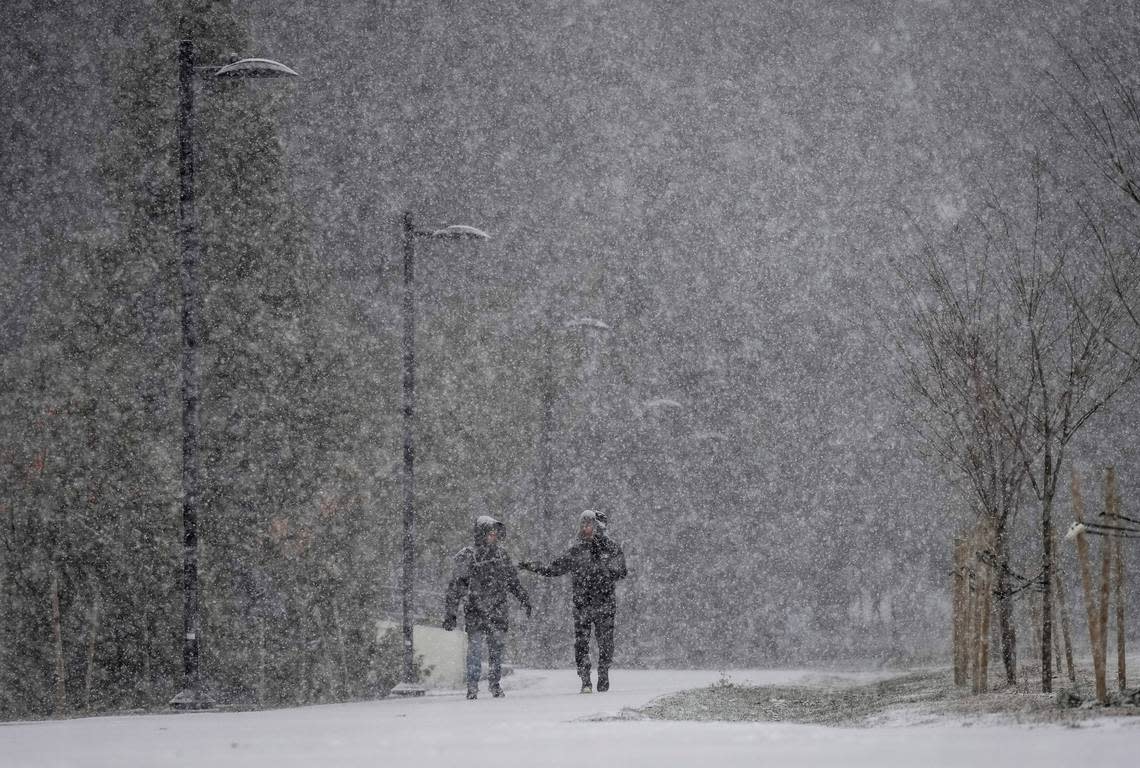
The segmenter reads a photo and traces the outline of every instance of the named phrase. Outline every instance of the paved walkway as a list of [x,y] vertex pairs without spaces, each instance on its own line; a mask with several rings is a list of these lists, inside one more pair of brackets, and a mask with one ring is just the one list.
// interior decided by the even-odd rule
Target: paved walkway
[[[505,679],[506,698],[494,700],[482,690],[478,701],[467,701],[461,692],[435,693],[423,697],[257,712],[218,712],[106,717],[0,724],[0,763],[7,768],[216,766],[356,768],[443,768],[483,766],[506,768],[619,766],[732,768],[736,766],[830,766],[888,768],[907,766],[971,766],[991,763],[1000,755],[1003,763],[1044,768],[1087,764],[1105,768],[1132,765],[1140,749],[1140,728],[1108,723],[1085,728],[964,727],[960,725],[851,729],[771,723],[683,723],[628,719],[628,711],[672,691],[711,684],[721,678],[717,672],[614,670],[608,694],[579,695],[573,671],[521,671]],[[771,684],[802,682],[816,676],[811,673],[787,671],[731,672],[732,681]]]

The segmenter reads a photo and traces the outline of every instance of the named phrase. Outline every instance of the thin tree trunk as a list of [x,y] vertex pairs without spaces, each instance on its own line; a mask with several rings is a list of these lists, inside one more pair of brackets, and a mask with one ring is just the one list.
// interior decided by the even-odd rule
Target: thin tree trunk
[[93,593],[89,614],[84,687],[84,709],[91,710],[91,695],[94,673],[95,654],[100,616],[100,597],[97,589]]
[[1041,611],[1040,606],[1034,601],[1030,601],[1030,620],[1033,626],[1033,649],[1037,659],[1041,658],[1040,644],[1042,640],[1041,625]]
[[966,676],[967,683],[974,685],[977,677],[977,641],[977,632],[975,628],[978,616],[978,573],[969,573],[967,577],[966,615],[962,617],[962,670]]
[[151,664],[152,646],[152,641],[149,611],[144,608],[143,613],[143,622],[142,629],[143,633],[142,648],[143,681],[145,686],[145,702],[149,705],[154,686],[154,681]]
[[312,620],[309,611],[304,611],[301,621],[300,649],[303,662],[302,673],[303,686],[298,690],[297,702],[299,705],[314,701],[318,684],[318,679],[320,672],[315,654],[315,643],[310,642],[311,634],[320,630],[315,626],[311,626]]
[[996,585],[998,626],[1002,658],[1007,684],[1012,686],[1017,684],[1016,632],[1012,614],[1012,598],[1008,590],[1008,546],[1003,535],[995,535],[995,545],[997,565]]
[[336,602],[333,602],[332,617],[337,636],[340,660],[341,688],[341,696],[347,699],[350,695],[350,683],[348,671],[347,648],[342,624],[340,618],[340,614]]
[[1048,693],[1052,691],[1052,661],[1051,656],[1052,634],[1052,574],[1053,570],[1052,541],[1052,523],[1051,518],[1054,490],[1052,455],[1050,444],[1046,442],[1043,460],[1043,497],[1041,527],[1043,554],[1042,558],[1043,566],[1042,578],[1043,582],[1041,633],[1041,678],[1042,692]]
[[1121,537],[1116,536],[1114,542],[1116,574],[1115,594],[1116,612],[1118,684],[1120,693],[1125,693],[1127,686],[1126,656],[1125,613],[1124,590],[1124,575]]
[[988,665],[990,653],[990,636],[992,605],[992,576],[988,572],[983,578],[984,590],[981,596],[983,607],[980,635],[981,646],[979,663],[981,668],[981,689],[983,693],[988,690]]
[[266,702],[266,646],[267,636],[266,621],[263,615],[257,618],[259,634],[258,639],[258,663],[257,686],[257,700],[259,706],[265,706]]
[[953,620],[952,624],[954,663],[954,680],[956,686],[964,686],[967,681],[967,617],[969,600],[968,583],[966,575],[966,541],[960,537],[955,540],[954,548],[953,595]]
[[54,683],[54,710],[56,714],[62,714],[66,707],[66,692],[65,669],[63,651],[59,581],[58,567],[52,562],[51,600],[52,624],[55,656]]
[[1054,632],[1053,635],[1053,656],[1055,660],[1055,671],[1058,676],[1063,673],[1062,661],[1063,655],[1061,644],[1061,638],[1060,633]]
[[[1100,653],[1099,622],[1093,588],[1087,534],[1082,530],[1076,536],[1079,562],[1093,659],[1096,693],[1098,701],[1106,704],[1107,694],[1105,681],[1104,658]],[[1078,525],[1083,524],[1083,503],[1079,487],[1079,477],[1074,469],[1071,478],[1074,515]]]
[[[320,653],[321,665],[325,680],[324,684],[325,692],[321,701],[332,701],[336,700],[337,680],[336,664],[334,660],[334,654],[328,625],[332,622],[332,611],[320,611],[318,624],[320,644]],[[332,632],[336,632],[335,623]]]

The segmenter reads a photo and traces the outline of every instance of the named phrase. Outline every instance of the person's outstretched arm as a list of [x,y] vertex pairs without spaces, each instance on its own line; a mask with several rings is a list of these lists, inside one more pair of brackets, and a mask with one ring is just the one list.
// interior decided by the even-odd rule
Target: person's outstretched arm
[[555,577],[563,575],[571,570],[573,562],[573,548],[556,559],[548,566],[544,566],[534,561],[520,561],[519,568],[533,572],[546,577]]
[[[514,566],[512,564],[507,570],[507,588],[519,601],[521,607],[525,610],[527,618],[530,618],[532,611],[532,605],[528,594],[522,585]],[[522,567],[521,561],[518,567]],[[511,562],[508,557],[508,564]]]

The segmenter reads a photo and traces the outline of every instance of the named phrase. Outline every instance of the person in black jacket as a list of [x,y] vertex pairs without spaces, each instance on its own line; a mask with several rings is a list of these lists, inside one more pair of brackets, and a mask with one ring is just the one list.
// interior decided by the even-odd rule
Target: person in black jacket
[[575,646],[575,660],[584,693],[592,693],[589,648],[591,630],[596,638],[598,653],[597,691],[602,692],[609,690],[609,670],[614,650],[614,622],[616,610],[615,583],[627,575],[625,556],[619,544],[605,534],[606,516],[601,512],[586,510],[580,515],[578,539],[565,553],[546,566],[529,561],[521,561],[518,567],[549,577],[560,576],[568,572],[572,574],[573,611]]
[[454,572],[446,592],[443,628],[450,631],[456,627],[458,603],[465,597],[465,626],[468,644],[466,662],[467,699],[476,699],[482,663],[482,645],[485,637],[488,652],[488,687],[494,697],[505,696],[500,684],[503,646],[509,623],[507,596],[508,591],[517,598],[529,618],[532,606],[509,556],[498,544],[505,534],[505,525],[490,516],[480,516],[474,524],[474,544],[461,549],[454,557]]

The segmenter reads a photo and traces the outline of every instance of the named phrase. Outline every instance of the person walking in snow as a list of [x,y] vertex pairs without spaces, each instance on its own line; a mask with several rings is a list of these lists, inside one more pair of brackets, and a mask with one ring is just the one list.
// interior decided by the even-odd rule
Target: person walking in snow
[[450,631],[456,627],[459,601],[465,598],[464,616],[468,642],[466,664],[467,699],[476,699],[482,664],[482,646],[485,639],[488,655],[488,680],[490,693],[496,698],[505,696],[500,683],[502,657],[505,635],[508,630],[508,591],[517,598],[529,618],[531,614],[531,602],[518,577],[514,564],[498,542],[505,536],[505,525],[492,517],[484,515],[475,520],[473,544],[463,548],[454,557],[454,572],[446,590],[443,629]]
[[566,552],[546,566],[530,561],[521,561],[518,567],[548,577],[555,577],[572,573],[572,588],[575,662],[582,685],[581,693],[592,693],[589,647],[591,632],[595,635],[598,653],[597,691],[604,692],[609,690],[609,671],[614,649],[614,626],[616,610],[615,583],[627,575],[625,556],[619,543],[608,537],[605,531],[607,519],[604,513],[588,509],[580,515],[578,537]]

